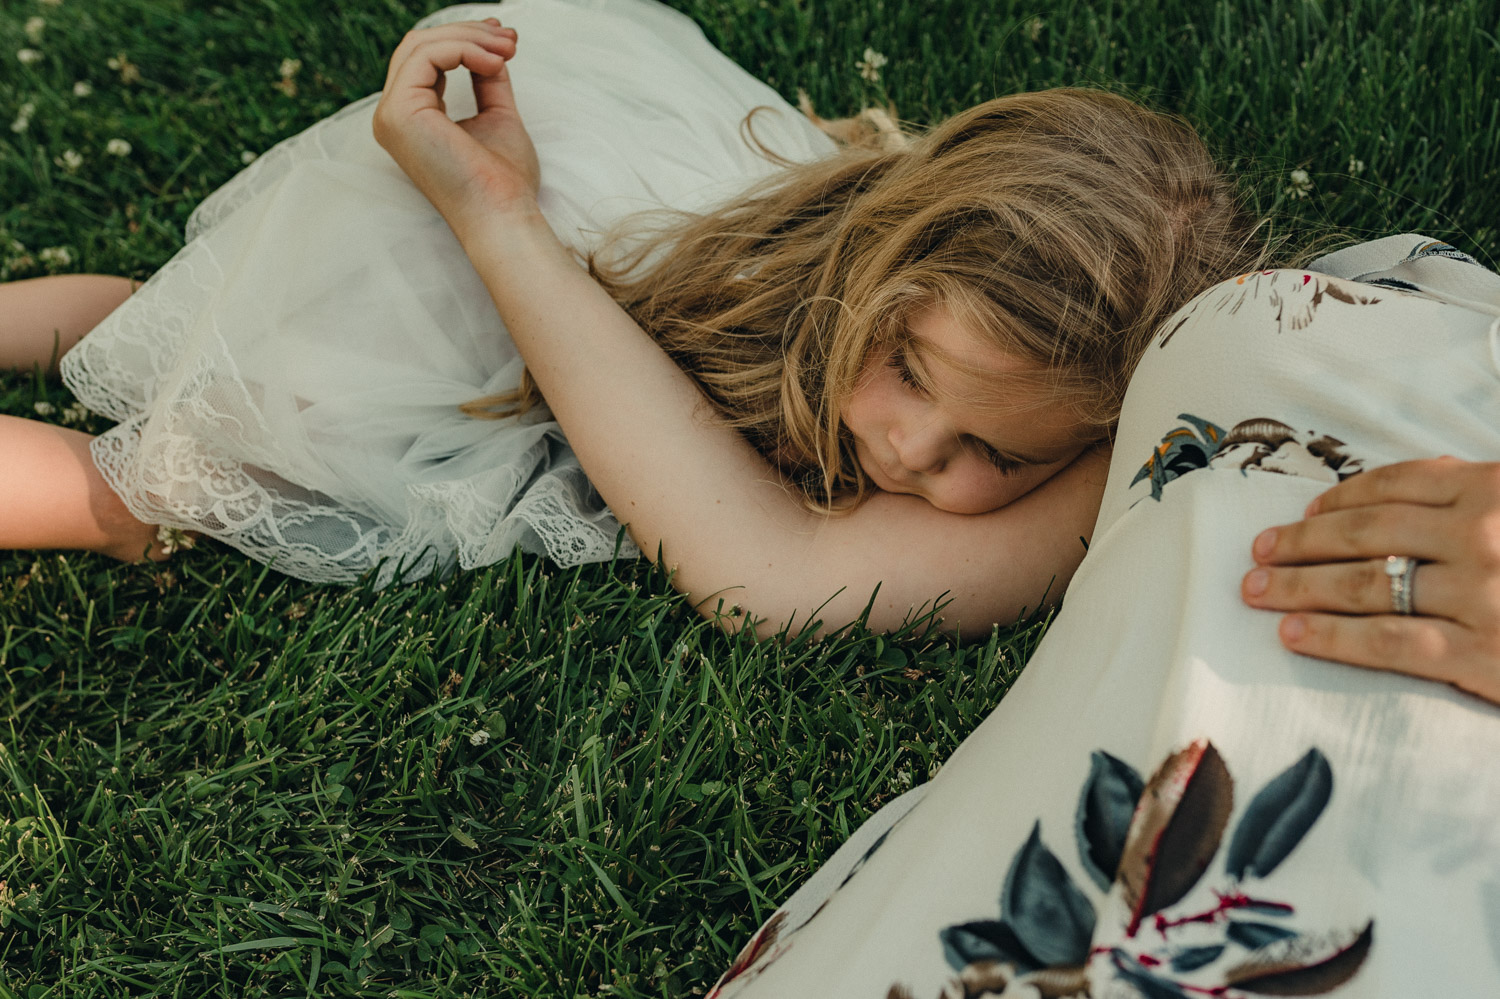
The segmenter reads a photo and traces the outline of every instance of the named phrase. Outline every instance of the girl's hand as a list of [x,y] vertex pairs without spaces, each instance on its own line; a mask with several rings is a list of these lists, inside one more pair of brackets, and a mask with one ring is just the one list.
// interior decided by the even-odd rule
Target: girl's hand
[[[1312,501],[1302,522],[1269,529],[1256,538],[1252,551],[1258,566],[1244,577],[1241,595],[1250,606],[1292,612],[1281,621],[1279,635],[1286,648],[1312,656],[1443,681],[1500,704],[1500,464],[1476,463],[1446,457],[1381,467],[1350,478]],[[1421,561],[1411,582],[1411,616],[1394,614],[1392,582],[1386,571],[1389,555],[1413,556]]]
[[[536,153],[515,106],[507,65],[518,45],[516,32],[492,18],[411,31],[402,41],[391,58],[385,88],[374,115],[374,136],[462,237],[460,226],[475,218],[492,217],[495,210],[533,207],[540,177]],[[478,114],[457,123],[449,120],[443,99],[446,71],[462,66],[470,70]]]

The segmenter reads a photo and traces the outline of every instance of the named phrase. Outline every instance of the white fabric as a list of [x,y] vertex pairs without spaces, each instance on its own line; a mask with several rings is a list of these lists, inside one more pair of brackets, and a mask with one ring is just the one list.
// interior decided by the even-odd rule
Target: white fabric
[[[1306,504],[1338,478],[1387,462],[1447,453],[1470,459],[1500,459],[1500,372],[1491,356],[1500,277],[1421,237],[1403,235],[1325,258],[1322,272],[1281,270],[1243,276],[1206,291],[1172,321],[1141,363],[1128,392],[1099,527],[1056,621],[1014,689],[927,785],[875,816],[757,936],[713,999],[938,998],[999,994],[1021,968],[997,958],[1017,924],[1035,950],[1072,951],[1030,973],[1044,996],[1159,997],[1333,994],[1342,998],[1500,995],[1500,710],[1437,683],[1313,660],[1286,652],[1275,637],[1279,615],[1247,609],[1238,596],[1254,536],[1266,526],[1298,520]],[[1200,783],[1230,795],[1221,832],[1202,820],[1192,844],[1213,859],[1185,894],[1147,916],[1132,935],[1127,877],[1092,876],[1083,846],[1097,841],[1080,822],[1081,792],[1108,754],[1147,780],[1174,753],[1207,740],[1229,775]],[[1231,875],[1231,859],[1291,828],[1290,851],[1260,874]],[[1175,792],[1170,782],[1128,801],[1121,813],[1138,830]],[[1164,834],[1151,871],[1186,869]],[[1254,959],[1288,977],[1255,980]],[[1269,831],[1244,818],[1287,820]],[[1038,996],[1017,983],[1006,996]]]
[[[88,406],[120,423],[94,443],[94,460],[136,517],[216,537],[288,574],[312,581],[350,581],[381,564],[380,583],[457,563],[471,568],[506,557],[517,545],[567,566],[613,556],[620,527],[591,488],[558,427],[545,413],[499,422],[469,419],[456,408],[466,401],[516,387],[523,366],[483,286],[445,223],[371,137],[375,95],[273,148],[203,203],[190,220],[185,248],[62,361],[67,386]],[[776,94],[713,49],[689,19],[648,0],[517,0],[512,3],[456,6],[427,18],[422,25],[497,15],[521,34],[513,71],[516,97],[542,160],[542,210],[564,242],[586,253],[603,230],[633,212],[660,207],[703,209],[777,168],[745,142],[741,123],[752,107],[770,107],[754,119],[755,136],[786,159],[807,160],[829,152],[832,143]],[[473,96],[462,70],[445,89],[454,118],[473,114]]]

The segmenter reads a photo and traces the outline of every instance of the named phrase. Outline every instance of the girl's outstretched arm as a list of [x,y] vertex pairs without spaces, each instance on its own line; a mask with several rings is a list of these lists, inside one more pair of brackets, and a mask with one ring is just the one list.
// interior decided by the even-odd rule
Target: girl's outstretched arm
[[[694,383],[579,266],[571,251],[556,238],[537,208],[535,158],[511,97],[507,62],[515,51],[515,36],[490,21],[414,32],[397,49],[375,124],[377,138],[446,218],[484,280],[533,376],[595,486],[647,554],[661,553],[677,584],[706,615],[736,607],[743,613],[730,626],[757,621],[766,631],[819,618],[830,627],[844,626],[870,604],[869,625],[880,630],[898,627],[913,611],[946,594],[945,627],[980,634],[1038,605],[1044,593],[1055,600],[1081,558],[1103,489],[1106,456],[1092,451],[1024,497],[993,513],[967,516],[941,512],[922,499],[881,493],[848,515],[828,518],[805,509],[798,493],[736,432],[717,419]],[[442,72],[463,65],[473,74],[480,113],[460,124],[449,122],[439,94]]]

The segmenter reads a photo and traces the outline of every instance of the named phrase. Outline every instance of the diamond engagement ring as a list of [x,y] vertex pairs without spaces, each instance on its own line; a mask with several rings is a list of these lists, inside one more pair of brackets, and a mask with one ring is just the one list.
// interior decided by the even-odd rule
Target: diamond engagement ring
[[1391,606],[1394,613],[1402,615],[1413,615],[1413,600],[1414,578],[1419,561],[1411,556],[1392,555],[1387,557],[1384,569],[1389,579]]

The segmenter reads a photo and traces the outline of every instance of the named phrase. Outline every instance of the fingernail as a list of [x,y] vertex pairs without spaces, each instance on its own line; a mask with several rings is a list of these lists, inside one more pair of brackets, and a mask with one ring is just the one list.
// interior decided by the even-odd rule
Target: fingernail
[[1259,596],[1265,592],[1268,587],[1269,577],[1268,571],[1264,569],[1255,569],[1245,577],[1244,586],[1245,592],[1251,596]]
[[1320,496],[1311,501],[1307,506],[1304,512],[1304,518],[1316,515],[1321,507],[1322,497]]
[[1281,637],[1288,643],[1295,643],[1301,640],[1306,632],[1306,625],[1304,619],[1299,615],[1290,615],[1284,618],[1280,628]]
[[1253,552],[1256,557],[1261,559],[1268,558],[1275,550],[1278,534],[1277,529],[1273,528],[1264,531],[1258,535],[1253,544]]

